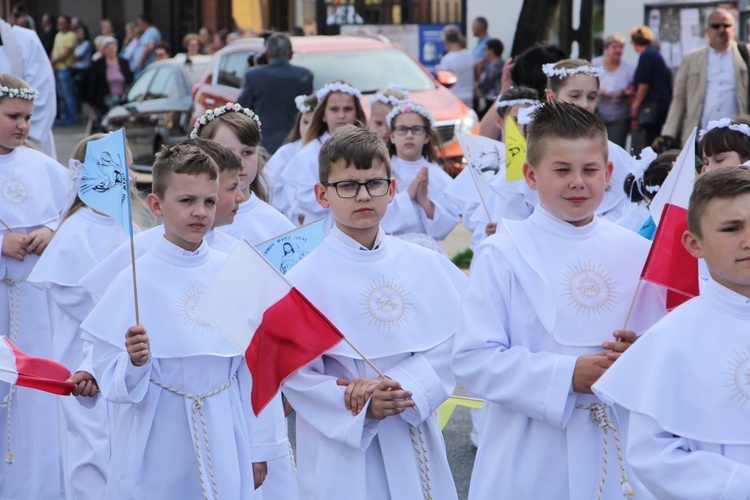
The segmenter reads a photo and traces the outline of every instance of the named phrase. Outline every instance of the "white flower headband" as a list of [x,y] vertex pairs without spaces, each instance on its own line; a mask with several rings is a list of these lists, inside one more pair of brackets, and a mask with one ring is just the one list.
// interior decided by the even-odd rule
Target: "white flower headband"
[[582,73],[590,75],[599,78],[603,75],[604,71],[602,67],[586,65],[573,68],[555,68],[557,63],[547,63],[542,66],[543,73],[548,77],[556,77],[562,79]]
[[390,84],[385,88],[395,90],[402,93],[405,99],[399,99],[394,96],[386,95],[381,92],[379,92],[369,97],[369,101],[371,105],[377,102],[380,102],[387,105],[395,106],[406,100],[410,94],[409,90],[405,90],[403,86],[398,84]]
[[707,132],[717,128],[726,128],[744,134],[742,135],[750,136],[750,128],[747,124],[741,123],[735,123],[729,118],[722,118],[722,119],[711,121],[708,124],[706,130],[701,130],[699,133],[699,139],[702,139]]
[[518,105],[522,105],[526,104],[534,106],[540,102],[540,101],[534,99],[522,98],[523,99],[498,100],[496,104],[496,109],[501,109],[507,107],[512,107]]
[[190,138],[198,138],[198,133],[201,127],[210,122],[217,117],[229,112],[241,112],[255,121],[260,128],[261,122],[257,114],[248,108],[245,108],[238,104],[230,102],[222,106],[207,110],[203,115],[196,119],[193,130],[190,134]]
[[416,113],[422,116],[428,120],[431,126],[434,126],[434,122],[433,117],[430,111],[421,105],[411,101],[402,101],[392,109],[386,117],[386,121],[389,127],[392,127],[393,122],[398,115],[405,113]]
[[0,97],[16,98],[20,98],[29,100],[33,100],[39,98],[39,93],[37,90],[30,88],[9,88],[5,86],[0,87]]
[[313,112],[317,106],[317,102],[311,98],[309,100],[307,95],[300,95],[295,97],[294,101],[297,108],[300,113],[304,113]]
[[329,94],[333,92],[339,92],[348,94],[353,96],[357,98],[357,99],[361,99],[362,95],[360,91],[354,87],[348,84],[339,82],[332,82],[327,84],[317,91],[316,95],[317,95],[318,102],[322,102],[323,99]]

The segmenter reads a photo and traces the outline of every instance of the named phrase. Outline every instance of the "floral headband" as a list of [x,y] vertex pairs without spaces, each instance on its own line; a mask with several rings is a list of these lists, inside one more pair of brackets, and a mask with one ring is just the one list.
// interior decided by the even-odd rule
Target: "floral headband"
[[371,105],[377,102],[380,102],[387,105],[395,106],[406,100],[410,94],[409,90],[405,90],[403,86],[398,84],[390,84],[385,88],[397,91],[402,93],[405,99],[399,99],[394,96],[389,95],[379,92],[370,97],[369,101]]
[[193,130],[190,134],[190,138],[198,138],[198,134],[201,127],[212,121],[214,119],[228,112],[238,112],[243,113],[257,123],[258,127],[261,127],[261,122],[257,114],[248,108],[245,108],[238,104],[231,102],[229,102],[223,106],[207,110],[203,115],[196,119]]
[[306,95],[300,95],[295,97],[294,101],[297,108],[300,113],[305,113],[312,112],[316,109],[317,105],[317,97],[315,96],[310,97]]
[[339,92],[348,94],[358,99],[360,99],[362,96],[361,92],[356,88],[348,84],[339,82],[332,82],[327,84],[317,91],[316,95],[317,95],[318,102],[322,102],[322,100],[326,98],[327,95],[333,92]]
[[540,101],[534,99],[522,98],[523,99],[498,100],[496,104],[496,109],[501,109],[506,107],[510,107],[527,104],[528,105],[534,106],[540,102]]
[[708,124],[706,130],[701,130],[699,133],[699,139],[702,139],[707,132],[717,128],[727,128],[734,131],[744,134],[746,136],[750,136],[750,128],[747,124],[741,123],[735,123],[729,118],[722,118],[722,119],[711,121]]
[[433,126],[434,122],[433,117],[430,111],[421,105],[411,101],[402,101],[393,108],[386,117],[386,121],[389,127],[391,127],[396,117],[397,116],[404,113],[416,113],[422,116],[429,121],[430,125]]
[[548,77],[556,77],[562,79],[582,73],[590,75],[599,78],[603,75],[604,71],[603,67],[586,65],[573,68],[555,68],[557,63],[549,63],[542,66],[543,73]]
[[0,98],[4,97],[13,98],[20,98],[29,100],[33,100],[39,98],[39,93],[37,90],[30,88],[9,88],[5,86],[0,87]]

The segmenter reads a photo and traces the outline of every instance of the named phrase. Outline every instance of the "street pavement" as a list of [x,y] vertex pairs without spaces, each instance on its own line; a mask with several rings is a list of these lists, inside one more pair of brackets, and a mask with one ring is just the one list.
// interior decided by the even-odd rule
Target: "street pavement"
[[[443,431],[449,461],[456,485],[459,499],[466,499],[468,495],[468,488],[476,450],[470,441],[469,434],[472,426],[468,409],[464,407],[457,407],[448,423]],[[57,127],[53,129],[55,138],[58,161],[66,166],[76,144],[87,136],[84,125],[77,125],[70,127]],[[441,244],[446,254],[451,257],[468,248],[471,235],[460,223]],[[294,438],[294,430],[293,421],[290,417],[290,438]],[[466,395],[465,389],[458,387],[456,391],[457,395]]]

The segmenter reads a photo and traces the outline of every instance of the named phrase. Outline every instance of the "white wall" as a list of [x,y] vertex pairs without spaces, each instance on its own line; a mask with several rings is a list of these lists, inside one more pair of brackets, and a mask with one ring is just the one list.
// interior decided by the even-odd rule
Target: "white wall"
[[500,39],[505,46],[503,57],[507,58],[510,55],[515,34],[517,21],[521,10],[522,0],[468,0],[466,17],[467,21],[467,36],[470,50],[476,43],[476,39],[471,34],[471,24],[474,19],[479,16],[485,17],[488,21],[488,33],[491,37]]

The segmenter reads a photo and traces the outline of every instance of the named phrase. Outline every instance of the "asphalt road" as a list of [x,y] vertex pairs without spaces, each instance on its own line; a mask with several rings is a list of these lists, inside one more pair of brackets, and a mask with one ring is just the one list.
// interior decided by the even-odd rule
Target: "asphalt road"
[[[443,432],[449,461],[457,488],[459,499],[467,499],[469,483],[475,455],[475,449],[471,443],[469,436],[471,425],[469,410],[464,407],[457,407]],[[84,126],[77,126],[54,129],[58,159],[60,163],[67,165],[71,152],[79,141],[86,137]],[[451,257],[467,248],[471,235],[460,223],[441,245],[446,253]],[[294,428],[290,421],[290,437],[294,437]],[[455,394],[465,395],[465,391],[459,387]]]

